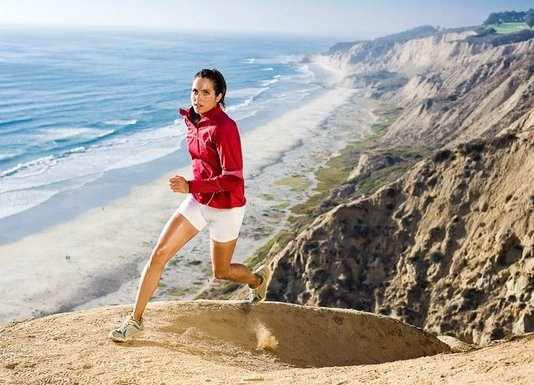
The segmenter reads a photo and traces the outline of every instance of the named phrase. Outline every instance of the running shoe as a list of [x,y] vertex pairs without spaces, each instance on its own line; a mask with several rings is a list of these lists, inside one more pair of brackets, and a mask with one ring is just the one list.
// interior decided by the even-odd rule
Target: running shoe
[[131,314],[119,327],[111,331],[109,335],[109,338],[117,342],[124,342],[129,341],[132,337],[144,330],[143,322],[143,318],[139,321],[135,320]]
[[248,300],[251,303],[253,303],[265,300],[268,282],[271,275],[271,271],[267,265],[262,266],[254,272],[257,276],[261,278],[261,283],[257,287],[249,289]]

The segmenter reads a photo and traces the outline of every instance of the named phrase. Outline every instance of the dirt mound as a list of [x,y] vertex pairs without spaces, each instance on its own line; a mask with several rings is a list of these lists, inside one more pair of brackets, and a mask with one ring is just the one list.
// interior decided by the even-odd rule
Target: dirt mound
[[[243,302],[198,302],[179,304],[180,315],[175,315],[169,325],[162,328],[165,332],[183,336],[193,331],[197,337],[193,343],[199,354],[209,353],[216,349],[220,355],[239,349],[253,353],[262,351],[273,356],[277,362],[299,367],[317,367],[354,365],[387,362],[435,354],[448,351],[448,347],[430,334],[390,318],[353,310],[331,309],[301,306],[282,303],[270,302],[253,305]],[[206,340],[217,340],[216,347],[204,345]],[[196,347],[198,341],[202,342]]]

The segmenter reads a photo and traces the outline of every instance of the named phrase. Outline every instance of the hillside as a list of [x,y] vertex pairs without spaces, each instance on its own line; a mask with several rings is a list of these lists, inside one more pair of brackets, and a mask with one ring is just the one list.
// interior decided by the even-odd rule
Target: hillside
[[269,299],[313,305],[351,308],[385,314],[440,334],[454,335],[467,341],[482,344],[515,333],[531,332],[534,326],[532,295],[534,288],[534,195],[531,184],[524,182],[534,180],[534,135],[530,133],[520,137],[506,136],[490,141],[478,141],[438,152],[431,158],[419,163],[400,179],[367,198],[360,198],[340,205],[318,218],[277,256],[274,263],[275,271],[269,289]]
[[523,36],[504,44],[473,40],[471,32],[442,34],[392,43],[357,43],[350,48],[310,58],[348,71],[346,86],[365,87],[369,96],[400,106],[402,111],[381,141],[384,153],[393,148],[425,148],[425,157],[402,177],[370,196],[360,196],[357,176],[366,172],[371,175],[377,171],[367,161],[370,157],[362,151],[353,166],[356,171],[343,187],[352,186],[351,194],[335,192],[331,200],[337,202],[335,207],[318,217],[281,251],[271,250],[274,273],[269,289],[268,299],[305,304],[359,309],[392,316],[439,334],[453,335],[465,341],[483,345],[506,336],[534,331],[534,76],[534,39]]

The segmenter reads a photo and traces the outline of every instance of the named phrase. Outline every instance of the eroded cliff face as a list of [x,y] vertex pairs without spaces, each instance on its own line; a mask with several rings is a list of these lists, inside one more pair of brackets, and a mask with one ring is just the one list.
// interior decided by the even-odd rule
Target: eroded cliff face
[[[393,143],[405,144],[412,142],[422,142],[430,140],[439,145],[460,143],[480,137],[489,138],[505,132],[525,130],[532,127],[522,122],[531,111],[534,98],[534,38],[520,43],[489,48],[478,53],[470,55],[465,53],[468,49],[464,49],[449,62],[445,61],[442,69],[434,69],[413,76],[402,90],[390,98],[405,107],[405,112],[395,123],[388,134],[388,139]],[[457,46],[464,47],[467,43],[456,42]]]
[[489,141],[478,141],[435,153],[433,157],[419,163],[398,181],[383,188],[370,197],[348,202],[317,218],[314,223],[276,256],[274,274],[269,288],[268,299],[313,305],[353,308],[393,316],[411,324],[442,334],[454,335],[467,341],[483,344],[510,334],[534,331],[534,156],[534,133],[517,136],[509,135]]
[[405,111],[392,126],[387,136],[389,143],[397,145],[432,144],[436,146],[461,143],[480,137],[491,137],[510,130],[519,131],[531,128],[533,119],[531,102],[534,98],[534,32],[520,37],[517,42],[500,41],[497,36],[490,41],[473,37],[473,32],[443,34],[397,43],[359,43],[348,49],[325,55],[315,55],[313,60],[343,69],[347,74],[346,84],[367,87],[370,95],[377,96],[403,107]]

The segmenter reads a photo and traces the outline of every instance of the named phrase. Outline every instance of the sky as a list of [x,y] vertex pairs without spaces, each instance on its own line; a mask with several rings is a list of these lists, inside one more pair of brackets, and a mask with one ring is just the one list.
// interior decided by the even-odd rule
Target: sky
[[0,0],[0,26],[72,26],[108,29],[172,29],[189,31],[271,33],[318,36],[343,40],[372,38],[424,25],[440,26],[448,28],[478,25],[492,12],[509,10],[524,11],[534,7],[534,0],[329,0]]

